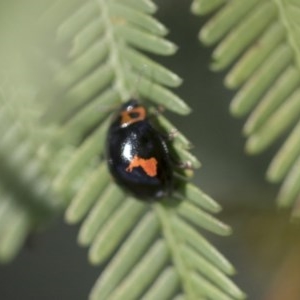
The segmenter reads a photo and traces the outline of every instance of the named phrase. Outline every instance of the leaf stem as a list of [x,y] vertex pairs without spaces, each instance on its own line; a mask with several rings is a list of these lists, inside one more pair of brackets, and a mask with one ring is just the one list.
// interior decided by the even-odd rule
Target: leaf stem
[[162,227],[162,231],[165,238],[173,259],[173,263],[177,271],[182,283],[182,287],[188,300],[195,300],[199,299],[193,290],[192,283],[189,277],[189,273],[188,266],[185,261],[180,250],[180,240],[177,238],[176,233],[172,227],[172,209],[166,208],[162,205],[158,203],[154,207],[161,223]]
[[107,0],[98,0],[99,6],[99,10],[102,16],[103,21],[106,28],[106,37],[108,42],[109,52],[109,59],[115,74],[115,80],[114,85],[120,96],[122,100],[130,98],[129,92],[124,79],[126,78],[123,68],[118,67],[122,65],[121,59],[118,50],[120,46],[115,37],[114,32],[114,26],[111,21]]

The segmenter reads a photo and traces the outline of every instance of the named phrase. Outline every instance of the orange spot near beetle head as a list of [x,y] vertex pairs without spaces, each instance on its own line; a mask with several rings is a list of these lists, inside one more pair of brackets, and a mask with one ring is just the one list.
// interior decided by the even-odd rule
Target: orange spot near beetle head
[[127,110],[120,112],[121,120],[120,122],[122,127],[125,127],[131,124],[139,121],[143,121],[146,117],[146,109],[142,106],[133,107],[129,106],[127,109]]

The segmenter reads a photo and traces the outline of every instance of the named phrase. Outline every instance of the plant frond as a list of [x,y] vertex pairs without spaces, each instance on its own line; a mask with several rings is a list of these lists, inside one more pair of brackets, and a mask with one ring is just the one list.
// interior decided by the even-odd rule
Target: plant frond
[[[44,225],[54,216],[59,212],[59,202],[51,188],[51,183],[47,168],[45,167],[47,159],[43,153],[43,147],[46,143],[48,137],[51,136],[51,130],[39,127],[39,114],[38,105],[32,105],[36,101],[34,91],[27,85],[16,84],[12,78],[6,78],[7,75],[1,76],[0,83],[0,131],[1,135],[0,148],[0,262],[7,262],[13,259],[25,241],[29,233],[39,226]],[[30,108],[36,106],[36,111]]]
[[[93,264],[108,263],[91,293],[90,299],[139,299],[141,295],[146,299],[211,299],[241,299],[245,296],[227,277],[235,272],[232,266],[198,231],[203,228],[220,235],[228,235],[232,230],[211,215],[220,210],[220,206],[199,189],[187,182],[188,176],[184,171],[176,170],[176,176],[182,179],[181,187],[171,198],[159,203],[146,204],[128,196],[110,179],[103,156],[106,135],[111,113],[120,104],[137,95],[153,104],[161,105],[174,112],[186,115],[190,110],[186,103],[168,88],[180,85],[181,79],[175,74],[148,57],[146,53],[169,55],[174,53],[178,47],[164,38],[167,29],[151,15],[157,8],[150,0],[91,0],[86,2],[76,1],[55,1],[47,12],[40,18],[38,26],[47,31],[47,37],[55,32],[56,44],[35,53],[50,68],[54,75],[52,82],[42,76],[28,95],[16,83],[10,91],[1,81],[0,108],[0,130],[2,137],[0,144],[0,260],[8,261],[15,255],[32,229],[43,224],[66,207],[65,219],[71,224],[83,221],[78,237],[79,244],[89,247],[89,259]],[[188,160],[193,168],[197,168],[201,164],[188,150],[191,143],[165,118],[159,115],[156,120],[163,131],[174,133],[173,150],[181,160]],[[43,54],[51,52],[51,58]]]
[[[249,114],[243,132],[247,138],[246,151],[251,154],[259,153],[267,148],[276,140],[294,126],[294,128],[273,160],[267,172],[267,179],[272,182],[284,182],[278,197],[278,204],[285,207],[293,205],[300,195],[299,175],[295,167],[300,156],[299,139],[299,130],[300,100],[299,88],[300,78],[300,50],[299,41],[300,33],[299,16],[300,8],[299,4],[291,0],[262,1],[254,0],[244,2],[236,0],[228,1],[222,1],[194,0],[192,7],[193,12],[200,15],[215,11],[215,15],[201,30],[199,37],[203,43],[209,45],[219,42],[213,53],[212,69],[218,71],[233,65],[225,79],[225,86],[231,89],[239,89],[230,106],[232,114],[239,117]],[[299,214],[298,203],[296,201],[294,214]]]
[[[148,57],[147,53],[166,55],[173,54],[178,47],[164,38],[167,32],[166,27],[150,15],[157,9],[150,0],[100,0],[83,2],[57,1],[41,19],[41,24],[45,23],[48,31],[54,30],[57,43],[55,56],[51,62],[54,78],[49,89],[54,91],[46,100],[48,107],[45,116],[45,120],[58,126],[58,139],[65,143],[65,157],[59,152],[61,167],[54,173],[53,188],[63,199],[66,208],[65,219],[72,224],[82,222],[77,241],[83,246],[89,246],[89,259],[92,264],[108,263],[91,292],[90,299],[139,299],[143,296],[147,299],[167,299],[171,297],[181,299],[209,299],[219,295],[221,299],[242,299],[245,295],[226,277],[233,274],[233,267],[197,230],[204,228],[220,235],[230,235],[231,229],[210,214],[220,211],[220,206],[196,187],[186,182],[188,176],[181,170],[176,170],[183,182],[175,195],[161,203],[145,203],[126,195],[110,178],[103,155],[111,112],[122,103],[133,97],[140,96],[142,101],[162,106],[176,113],[187,114],[190,110],[186,103],[168,88],[180,85],[181,79],[172,72]],[[174,133],[173,150],[180,159],[189,162],[195,169],[201,164],[188,150],[191,143],[166,118],[160,115],[156,119],[163,132]]]
[[[206,206],[216,210],[214,201],[197,189],[197,193],[201,196],[198,205],[193,199],[177,199],[186,197],[191,192],[178,194],[178,198],[168,199],[163,203],[146,205],[131,198],[125,197],[114,184],[110,183],[97,201],[90,206],[90,211],[84,221],[79,236],[79,242],[84,246],[90,245],[89,258],[93,264],[99,264],[105,262],[114,253],[113,258],[108,264],[93,288],[90,299],[122,299],[126,298],[139,299],[143,296],[147,299],[154,295],[161,299],[168,299],[164,296],[173,297],[181,290],[188,299],[209,299],[217,295],[222,299],[243,299],[244,295],[226,276],[235,273],[232,265],[211,245],[198,232],[197,225],[203,227],[202,223],[189,214],[181,215],[187,205],[199,213],[208,214],[200,208],[207,198]],[[206,221],[206,227],[219,234],[227,236],[231,230],[211,216]],[[78,197],[69,207],[67,216],[72,219],[73,204],[79,207]],[[196,188],[192,186],[194,194]],[[85,184],[89,185],[88,179]]]

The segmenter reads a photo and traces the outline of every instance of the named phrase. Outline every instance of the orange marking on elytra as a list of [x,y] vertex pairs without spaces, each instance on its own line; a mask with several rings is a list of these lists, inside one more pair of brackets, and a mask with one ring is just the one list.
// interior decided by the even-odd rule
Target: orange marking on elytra
[[129,165],[126,169],[127,172],[132,172],[133,168],[137,167],[141,167],[145,172],[148,176],[153,177],[157,175],[157,160],[154,158],[145,159],[141,158],[136,155],[132,158],[132,159]]

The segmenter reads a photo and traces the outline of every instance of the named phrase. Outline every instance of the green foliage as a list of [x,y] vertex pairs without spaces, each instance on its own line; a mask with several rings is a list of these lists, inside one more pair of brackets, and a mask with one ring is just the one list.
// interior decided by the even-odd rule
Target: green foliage
[[[2,134],[0,154],[1,171],[0,200],[0,259],[5,262],[14,256],[29,232],[39,226],[45,225],[47,221],[66,208],[65,218],[68,223],[82,222],[78,238],[79,244],[89,247],[89,260],[93,265],[108,262],[90,294],[90,299],[139,299],[142,295],[146,299],[242,299],[245,295],[226,277],[234,273],[233,267],[198,231],[203,228],[219,235],[229,235],[231,229],[212,216],[220,210],[220,206],[195,186],[187,182],[190,173],[177,169],[176,174],[182,184],[174,195],[160,203],[146,204],[124,194],[109,176],[103,156],[106,134],[111,112],[119,105],[133,95],[141,97],[148,104],[162,105],[169,110],[181,114],[188,114],[190,110],[186,103],[168,89],[180,85],[181,79],[175,74],[148,57],[145,53],[168,55],[175,53],[177,47],[163,37],[167,34],[166,28],[152,16],[157,7],[149,0],[128,0],[68,1],[62,0],[56,2],[39,17],[28,32],[34,32],[34,38],[38,37],[38,42],[22,44],[23,59],[30,59],[38,71],[26,66],[19,82],[14,73],[8,81],[11,86],[7,87],[5,79],[1,79],[0,130]],[[195,169],[201,164],[189,151],[190,143],[165,117],[159,115],[156,119],[164,132],[174,132],[174,151],[181,160],[189,161]],[[17,46],[12,48],[19,55]],[[30,92],[24,93],[23,85]],[[15,62],[17,71],[21,67]]]
[[299,121],[300,107],[300,92],[299,88],[300,78],[300,33],[299,28],[300,6],[298,1],[290,0],[261,1],[257,0],[242,1],[236,0],[229,1],[221,0],[195,0],[192,5],[192,12],[200,15],[215,12],[215,14],[202,29],[199,35],[200,40],[208,46],[219,42],[212,55],[213,60],[211,68],[216,71],[222,70],[232,65],[231,69],[225,78],[225,86],[230,89],[239,89],[231,103],[230,108],[233,115],[240,117],[250,114],[242,132],[247,136],[246,151],[251,154],[259,153],[267,148],[286,132],[293,127],[291,132],[271,163],[267,172],[267,179],[272,182],[283,182],[278,198],[278,202],[281,207],[294,206],[293,215],[300,214],[298,202],[300,190],[299,180],[300,176],[299,166],[300,150],[300,125]]
[[29,86],[20,86],[20,81],[17,86],[13,86],[17,81],[12,81],[8,74],[1,77],[0,100],[1,113],[0,116],[0,130],[1,134],[0,149],[0,258],[2,262],[10,261],[15,255],[23,243],[30,231],[43,223],[48,222],[51,217],[57,214],[59,208],[59,204],[56,197],[52,192],[50,178],[50,171],[47,167],[47,161],[49,153],[43,152],[43,148],[46,142],[51,135],[51,127],[47,130],[38,126],[39,110],[30,109],[39,105],[34,101],[35,90]]
[[[194,186],[183,182],[181,190],[173,197],[161,203],[148,205],[125,195],[111,180],[102,157],[103,149],[110,113],[114,108],[134,94],[138,94],[145,101],[149,101],[181,114],[187,114],[189,109],[183,101],[166,87],[177,87],[181,82],[180,78],[139,51],[140,50],[162,55],[169,55],[175,52],[176,46],[163,37],[167,32],[164,26],[150,15],[156,10],[154,4],[149,1],[89,1],[79,6],[62,0],[48,12],[47,21],[49,16],[61,14],[61,20],[57,30],[57,41],[71,46],[65,60],[55,62],[55,86],[60,86],[59,100],[49,99],[50,107],[46,116],[49,122],[61,123],[60,138],[75,146],[73,150],[54,180],[54,187],[57,193],[64,196],[66,203],[70,202],[65,215],[67,222],[76,223],[83,220],[79,233],[78,240],[81,245],[89,247],[89,261],[94,264],[100,264],[109,261],[91,293],[90,299],[139,299],[143,294],[146,299],[167,299],[181,292],[184,299],[216,298],[221,299],[239,299],[245,297],[226,275],[233,275],[233,267],[199,233],[197,228],[204,228],[218,234],[225,235],[230,234],[230,229],[210,215],[219,211],[220,206]],[[187,151],[190,144],[181,133],[176,133],[174,143],[174,148],[180,158],[190,161],[194,167],[200,167],[200,162]],[[163,116],[158,116],[158,122],[165,132],[178,132]],[[185,178],[185,174],[178,170],[178,176]]]

